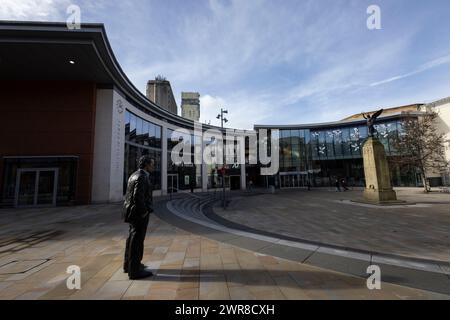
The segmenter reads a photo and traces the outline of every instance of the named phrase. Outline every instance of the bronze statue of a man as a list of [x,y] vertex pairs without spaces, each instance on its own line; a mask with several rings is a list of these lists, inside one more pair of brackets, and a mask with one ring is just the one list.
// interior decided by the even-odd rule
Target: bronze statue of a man
[[155,170],[155,159],[145,155],[139,159],[138,170],[131,175],[128,181],[126,194],[123,209],[123,218],[125,222],[129,223],[129,235],[126,241],[124,260],[124,272],[128,273],[130,281],[149,277],[153,275],[151,271],[146,270],[146,266],[141,263],[144,251],[144,241],[146,236],[147,228],[149,221],[149,216],[153,211],[153,204],[152,193],[153,187],[150,180],[150,174]]
[[371,115],[362,113],[363,117],[367,120],[368,134],[369,137],[374,137],[375,131],[374,125],[377,118],[381,115],[384,110],[385,109],[382,109],[378,111]]

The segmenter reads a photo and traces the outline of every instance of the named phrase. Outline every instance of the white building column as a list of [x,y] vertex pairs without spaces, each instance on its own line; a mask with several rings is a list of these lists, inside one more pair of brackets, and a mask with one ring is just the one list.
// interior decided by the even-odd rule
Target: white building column
[[244,163],[240,165],[241,173],[240,172],[241,186],[241,190],[246,190],[246,167],[245,163]]
[[124,119],[125,113],[124,98],[112,89],[98,89],[97,94],[95,120],[94,153],[92,179],[91,199],[92,203],[97,203],[118,202],[123,200],[123,186],[125,130],[125,123]]
[[161,189],[162,195],[166,195],[167,193],[167,166],[168,158],[167,160],[168,155],[167,148],[167,128],[166,126],[162,126],[162,132],[161,137],[162,141],[162,145],[161,166]]
[[205,147],[205,140],[204,142],[202,137],[202,166],[202,190],[203,192],[207,192],[208,190],[208,171],[207,173],[208,168],[204,158],[203,155]]

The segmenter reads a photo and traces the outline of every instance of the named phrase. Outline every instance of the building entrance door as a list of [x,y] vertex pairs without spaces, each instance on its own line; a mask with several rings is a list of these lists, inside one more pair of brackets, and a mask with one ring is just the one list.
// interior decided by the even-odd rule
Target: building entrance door
[[178,192],[179,188],[178,179],[178,175],[176,174],[168,174],[167,179],[168,179],[167,184],[167,192],[169,193],[173,193]]
[[281,175],[280,176],[280,184],[281,188],[297,188],[306,187],[307,185],[307,175],[303,174],[283,174]]
[[238,175],[234,175],[230,176],[230,190],[240,190],[241,187],[240,182],[240,176]]
[[40,206],[56,206],[56,200],[58,180],[58,168],[47,168],[31,169],[25,168],[27,169],[18,169],[17,174],[15,197],[15,207]]

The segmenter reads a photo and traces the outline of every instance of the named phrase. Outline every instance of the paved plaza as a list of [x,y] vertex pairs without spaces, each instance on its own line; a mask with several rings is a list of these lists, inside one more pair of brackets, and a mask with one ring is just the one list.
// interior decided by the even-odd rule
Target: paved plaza
[[406,201],[406,205],[396,206],[368,206],[350,202],[351,199],[358,200],[361,196],[361,191],[336,192],[328,189],[320,189],[309,192],[305,190],[283,190],[276,194],[255,194],[251,196],[234,197],[226,210],[216,206],[213,211],[221,217],[232,222],[255,229],[308,241],[368,251],[399,255],[407,257],[450,262],[450,194],[436,192],[426,195],[419,189],[410,189],[406,188],[397,190],[399,199]]
[[[10,210],[3,208],[0,212],[0,299],[448,299],[449,295],[383,282],[381,290],[368,290],[364,278],[325,269],[242,248],[238,243],[232,244],[212,239],[215,235],[186,231],[157,218],[162,212],[152,215],[145,245],[144,263],[157,275],[148,279],[131,282],[122,270],[124,244],[128,228],[120,219],[121,205],[95,205],[77,207]],[[81,266],[81,290],[68,290],[66,284],[66,268],[71,265]],[[280,208],[291,195],[276,195]],[[448,215],[444,216],[443,221],[448,221]],[[280,215],[280,221],[284,221],[285,217]]]

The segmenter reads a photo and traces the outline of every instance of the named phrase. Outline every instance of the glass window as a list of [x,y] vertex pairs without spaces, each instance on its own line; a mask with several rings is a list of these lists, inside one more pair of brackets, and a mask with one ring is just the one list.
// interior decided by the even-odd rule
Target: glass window
[[[143,133],[143,120],[141,118],[137,117],[136,124],[136,132],[137,136],[141,136]],[[141,139],[141,137],[137,138],[140,139]]]
[[374,126],[377,134],[377,136],[381,143],[384,145],[385,151],[388,155],[389,151],[388,136],[388,129],[391,124],[389,123],[381,123]]
[[316,160],[319,156],[318,149],[318,144],[319,132],[315,131],[313,131],[310,133],[311,145],[312,159]]
[[291,139],[292,143],[298,144],[300,142],[298,142],[300,138],[300,130],[291,130]]
[[[156,125],[137,116],[130,112],[126,111],[125,119],[126,125],[125,131],[126,129],[125,140],[142,145],[142,147],[135,146],[127,143],[125,145],[125,157],[124,180],[124,193],[126,190],[126,185],[128,178],[137,168],[137,162],[140,157],[147,154],[154,158],[156,163],[155,171],[152,175],[152,179],[155,189],[161,189],[161,151],[152,149],[153,148],[161,148],[161,127]],[[158,137],[158,143],[156,143],[156,134]]]
[[352,154],[351,149],[350,130],[348,127],[347,128],[343,128],[342,131],[341,138],[342,136],[342,144],[343,156],[349,158],[347,157],[351,157]]
[[137,147],[126,143],[125,150],[125,155],[126,163],[124,175],[124,194],[126,191],[126,185],[127,181],[131,174],[137,170],[137,163],[139,158],[143,155],[149,155],[155,159],[155,171],[151,175],[151,179],[153,186],[154,190],[161,189],[161,152],[142,147]]
[[359,126],[358,128],[359,130],[360,140],[365,141],[363,140],[367,139],[368,135],[368,129],[366,125],[362,125],[364,126]]
[[293,166],[299,167],[300,165],[300,148],[298,144],[296,145],[292,145],[292,162]]
[[143,134],[142,135],[142,141],[143,145],[148,146],[150,145],[149,136],[149,123],[147,121],[143,121],[143,125],[142,130]]
[[300,136],[299,130],[291,130],[291,138],[290,140],[291,144],[296,145],[298,145],[300,141],[299,142]]
[[155,125],[154,124],[155,128],[155,146],[156,148],[160,148],[162,147],[161,144],[161,126]]
[[156,132],[156,127],[153,123],[149,123],[148,130],[148,136],[149,146],[153,147],[157,147],[156,144],[156,138],[155,136]]
[[397,151],[395,147],[394,146],[394,141],[397,139],[398,135],[398,122],[396,121],[394,122],[393,122],[390,129],[388,133],[388,137],[390,154],[393,155],[397,154]]
[[350,137],[351,145],[350,143],[351,151],[353,156],[360,156],[361,152],[360,138],[361,136],[360,128],[358,127],[353,127],[351,128],[350,129]]
[[176,143],[172,142],[172,139],[171,138],[174,132],[175,131],[171,129],[167,129],[167,146],[168,150],[172,150],[172,149],[175,144]]
[[125,117],[125,134],[126,140],[129,140],[130,128],[130,113],[127,111],[126,110]]
[[338,128],[333,130],[332,129],[333,136],[333,140],[335,157],[340,158],[342,158],[343,154],[342,145],[342,130]]
[[135,115],[131,114],[130,115],[130,141],[134,141],[136,138],[136,127],[137,117]]
[[335,157],[334,150],[334,140],[333,142],[334,137],[333,133],[331,130],[327,130],[326,133],[326,139],[327,153],[328,158],[333,158]]
[[130,112],[127,110],[125,113],[125,123],[129,123],[130,121]]

